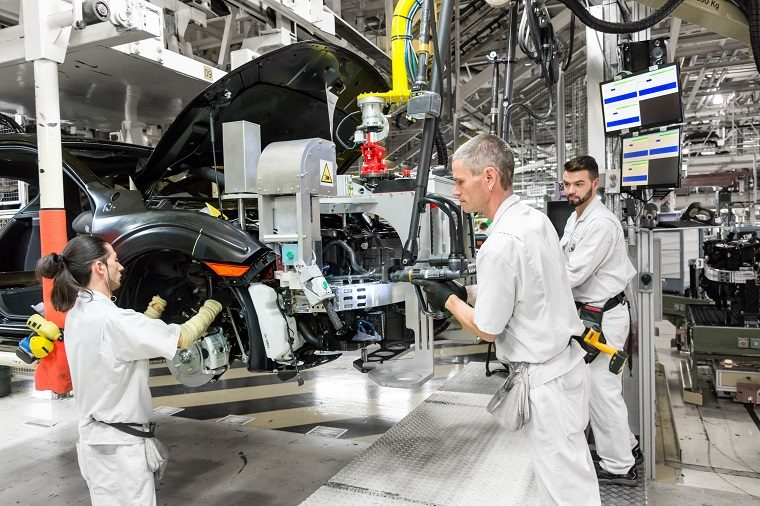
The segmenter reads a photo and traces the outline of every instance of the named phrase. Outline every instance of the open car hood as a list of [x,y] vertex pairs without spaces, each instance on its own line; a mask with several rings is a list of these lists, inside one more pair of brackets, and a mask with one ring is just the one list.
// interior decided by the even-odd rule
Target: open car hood
[[[339,173],[345,172],[359,155],[359,150],[346,150],[335,140],[336,130],[342,119],[348,114],[358,110],[355,99],[359,93],[387,91],[388,85],[377,70],[357,55],[343,48],[325,43],[299,42],[268,53],[234,70],[213,84],[189,103],[173,122],[162,137],[147,162],[137,170],[134,180],[139,189],[145,193],[156,181],[194,167],[213,167],[210,119],[213,117],[216,165],[223,166],[222,123],[245,120],[261,125],[262,149],[271,142],[318,137],[335,142]],[[341,139],[349,145],[354,130],[359,121],[359,115],[355,115],[345,121],[340,130]],[[337,96],[331,133],[325,87]]]

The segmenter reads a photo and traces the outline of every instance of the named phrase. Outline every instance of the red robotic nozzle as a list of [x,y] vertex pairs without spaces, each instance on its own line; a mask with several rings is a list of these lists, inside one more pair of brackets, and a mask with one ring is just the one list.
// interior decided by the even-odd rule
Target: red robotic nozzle
[[384,161],[386,151],[380,142],[372,141],[368,132],[366,142],[361,146],[361,150],[364,162],[361,169],[361,177],[384,177],[388,175],[387,166]]

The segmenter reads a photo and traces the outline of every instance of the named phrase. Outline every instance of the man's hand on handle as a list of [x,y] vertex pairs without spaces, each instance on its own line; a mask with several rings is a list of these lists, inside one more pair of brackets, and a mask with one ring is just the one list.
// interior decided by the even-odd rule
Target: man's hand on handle
[[465,301],[467,300],[467,293],[465,287],[453,281],[414,280],[413,283],[419,285],[424,292],[430,308],[437,312],[446,312],[446,302],[452,295]]

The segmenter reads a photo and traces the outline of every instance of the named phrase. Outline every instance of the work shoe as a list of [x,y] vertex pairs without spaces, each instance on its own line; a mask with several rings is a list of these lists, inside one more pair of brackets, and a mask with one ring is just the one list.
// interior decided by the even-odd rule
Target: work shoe
[[637,443],[635,447],[631,450],[633,456],[635,460],[635,464],[638,468],[638,466],[642,466],[644,463],[644,455],[640,448],[639,444]]
[[614,474],[607,471],[600,467],[596,466],[596,472],[599,484],[602,485],[609,484],[636,487],[638,484],[638,473],[635,465],[633,465],[626,474]]
[[[635,460],[635,466],[639,467],[644,464],[644,456],[643,454],[638,443],[631,451],[632,455]],[[593,460],[595,464],[601,461],[601,458],[595,450],[591,450],[592,461]]]

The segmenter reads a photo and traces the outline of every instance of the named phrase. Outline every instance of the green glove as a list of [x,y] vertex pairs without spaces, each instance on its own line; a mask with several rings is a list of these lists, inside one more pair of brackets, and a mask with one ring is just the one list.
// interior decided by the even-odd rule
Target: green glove
[[414,280],[413,283],[421,286],[426,296],[428,303],[433,310],[437,312],[446,312],[445,304],[449,297],[453,295],[465,301],[467,300],[467,293],[465,287],[453,281]]
[[187,348],[199,339],[206,331],[210,325],[222,309],[222,305],[218,302],[212,299],[207,299],[199,310],[197,314],[184,323],[180,325],[180,333],[179,348]]

